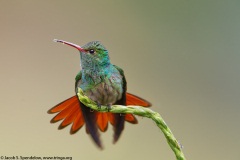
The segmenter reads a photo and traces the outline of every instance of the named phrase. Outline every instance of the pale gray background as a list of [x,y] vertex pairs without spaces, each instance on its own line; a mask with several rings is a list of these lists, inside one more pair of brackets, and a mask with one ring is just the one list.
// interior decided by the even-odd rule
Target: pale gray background
[[151,101],[153,105],[152,109],[160,113],[184,147],[184,152],[187,158],[193,160],[239,160],[240,154],[240,129],[239,125],[240,115],[240,62],[240,19],[240,0],[234,0],[167,0],[143,1],[137,0],[111,0],[97,1],[79,0],[65,1],[61,0],[43,1],[26,0],[22,1],[10,1],[0,0],[0,70],[1,74],[0,93],[0,127],[0,154],[5,156],[72,156],[74,160],[93,159],[117,160],[130,159],[176,159],[161,132],[150,119],[139,117],[139,125],[126,125],[124,133],[116,145],[112,145],[112,127],[106,133],[101,136],[106,149],[102,151],[97,149],[83,129],[73,136],[69,135],[69,127],[61,131],[57,130],[58,124],[49,124],[50,119],[54,116],[46,113],[49,108],[74,94],[74,78],[79,69],[79,55],[77,51],[69,47],[51,42],[55,38],[63,39],[81,45],[93,40],[100,40],[109,50],[112,62],[124,68],[128,83],[128,91],[134,93]]

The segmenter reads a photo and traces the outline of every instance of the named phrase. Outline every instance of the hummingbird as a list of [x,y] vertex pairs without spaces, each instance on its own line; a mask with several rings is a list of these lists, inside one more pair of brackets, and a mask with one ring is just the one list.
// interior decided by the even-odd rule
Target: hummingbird
[[102,112],[94,111],[84,105],[78,98],[77,93],[79,88],[83,89],[83,93],[96,103],[100,108],[102,104],[111,108],[111,105],[137,105],[145,107],[150,107],[151,103],[146,100],[135,95],[127,92],[127,82],[124,73],[123,69],[117,66],[112,64],[110,61],[108,50],[98,41],[93,41],[88,43],[82,47],[73,43],[61,40],[55,39],[54,38],[54,42],[59,42],[67,45],[73,47],[79,51],[80,55],[80,64],[81,68],[80,72],[76,75],[75,80],[75,95],[56,105],[47,112],[51,114],[56,113],[58,114],[49,122],[54,123],[62,120],[62,121],[58,128],[62,129],[71,124],[70,134],[74,134],[85,124],[86,128],[86,132],[90,135],[92,139],[99,148],[103,150],[103,146],[100,139],[100,135],[99,131],[104,132],[107,130],[109,121],[113,128],[114,132],[113,139],[113,143],[117,142],[124,128],[125,121],[133,124],[137,124],[138,122],[136,118],[133,114],[116,114],[108,112]]

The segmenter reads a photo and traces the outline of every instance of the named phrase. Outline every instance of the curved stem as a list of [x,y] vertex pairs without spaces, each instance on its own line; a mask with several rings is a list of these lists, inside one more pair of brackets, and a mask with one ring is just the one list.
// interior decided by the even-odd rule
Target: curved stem
[[101,112],[121,113],[129,113],[145,117],[150,118],[152,119],[161,130],[166,138],[169,145],[175,154],[177,160],[186,160],[182,151],[180,145],[174,136],[170,129],[165,122],[159,113],[155,112],[150,109],[144,107],[138,106],[128,106],[116,105],[112,105],[110,111],[109,108],[106,106],[101,106],[101,108],[98,107],[94,101],[93,101],[83,94],[82,90],[79,87],[78,91],[78,95],[79,99],[83,104],[92,109]]

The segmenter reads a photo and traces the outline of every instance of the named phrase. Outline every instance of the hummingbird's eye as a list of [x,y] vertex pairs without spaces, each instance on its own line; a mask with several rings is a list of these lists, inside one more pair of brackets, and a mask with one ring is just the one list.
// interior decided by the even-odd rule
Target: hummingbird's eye
[[90,49],[89,52],[90,54],[94,54],[95,52],[95,50],[94,49]]

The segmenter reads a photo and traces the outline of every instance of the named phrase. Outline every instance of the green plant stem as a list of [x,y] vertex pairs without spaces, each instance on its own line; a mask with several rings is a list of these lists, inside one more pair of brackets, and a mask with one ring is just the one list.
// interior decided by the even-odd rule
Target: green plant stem
[[83,94],[82,90],[79,87],[78,92],[78,96],[80,101],[85,105],[93,110],[95,110],[101,112],[121,113],[123,114],[128,113],[134,114],[137,115],[144,117],[151,118],[157,125],[161,130],[166,138],[169,145],[175,154],[177,160],[186,160],[182,151],[180,145],[172,133],[170,129],[164,121],[160,114],[151,110],[151,109],[139,106],[128,106],[116,105],[112,105],[110,109],[106,106],[102,106],[99,108],[96,103]]

